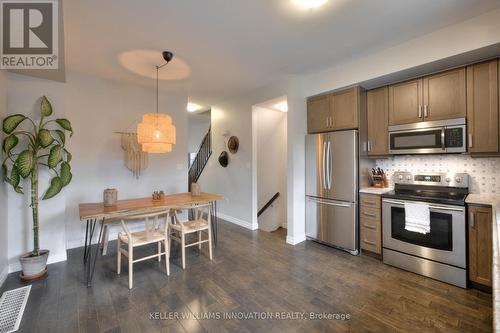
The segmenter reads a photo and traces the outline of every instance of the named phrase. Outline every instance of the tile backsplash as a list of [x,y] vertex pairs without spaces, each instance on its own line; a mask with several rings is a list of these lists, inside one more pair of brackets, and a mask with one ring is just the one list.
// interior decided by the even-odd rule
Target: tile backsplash
[[422,172],[437,172],[454,173],[461,172],[469,174],[471,183],[470,188],[470,193],[495,193],[500,194],[500,157],[494,158],[472,158],[467,155],[416,155],[414,156],[395,156],[385,159],[378,159],[375,164],[385,171],[390,178],[391,187],[393,184],[392,176],[395,171],[408,171],[413,173]]

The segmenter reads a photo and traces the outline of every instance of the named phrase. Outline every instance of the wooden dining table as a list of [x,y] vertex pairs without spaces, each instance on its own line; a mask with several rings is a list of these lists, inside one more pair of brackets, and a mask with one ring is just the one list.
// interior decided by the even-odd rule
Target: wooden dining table
[[[171,208],[192,204],[196,204],[211,203],[212,224],[214,245],[217,246],[217,227],[218,223],[217,212],[217,202],[225,198],[221,195],[202,192],[199,196],[193,196],[190,192],[166,195],[162,200],[153,200],[151,197],[145,198],[118,200],[114,206],[105,207],[103,203],[79,203],[79,212],[80,220],[86,222],[86,230],[83,260],[85,265],[85,270],[87,286],[91,286],[96,264],[99,254],[99,250],[103,233],[103,228],[107,220],[118,220],[123,217],[147,213],[151,213],[165,211]],[[98,240],[95,245],[96,249],[92,250],[92,240],[97,226],[99,226]]]

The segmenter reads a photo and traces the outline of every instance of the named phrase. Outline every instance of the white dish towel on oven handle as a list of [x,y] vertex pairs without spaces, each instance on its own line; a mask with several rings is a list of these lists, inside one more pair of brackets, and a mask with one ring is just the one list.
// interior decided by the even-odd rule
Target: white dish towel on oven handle
[[423,234],[427,234],[430,233],[430,207],[426,204],[405,202],[404,204],[405,212],[405,228],[406,230]]

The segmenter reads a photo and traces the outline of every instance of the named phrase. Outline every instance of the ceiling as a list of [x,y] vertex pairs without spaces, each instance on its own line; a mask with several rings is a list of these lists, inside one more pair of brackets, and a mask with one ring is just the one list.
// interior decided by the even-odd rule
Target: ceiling
[[[290,74],[300,74],[341,63],[351,58],[366,55],[480,14],[500,6],[500,0],[331,0],[320,9],[308,10],[298,8],[289,0],[212,0],[208,1],[192,0],[64,0],[66,59],[66,69],[110,79],[151,86],[155,86],[155,80],[148,77],[154,74],[154,68],[143,76],[128,70],[122,61],[127,55],[150,51],[158,51],[158,63],[161,63],[161,50],[172,51],[187,68],[187,76],[167,75],[161,83],[161,89],[190,95],[193,101],[206,107],[231,97],[254,89]],[[173,63],[161,70],[178,73],[181,69]],[[133,68],[142,67],[132,63]]]

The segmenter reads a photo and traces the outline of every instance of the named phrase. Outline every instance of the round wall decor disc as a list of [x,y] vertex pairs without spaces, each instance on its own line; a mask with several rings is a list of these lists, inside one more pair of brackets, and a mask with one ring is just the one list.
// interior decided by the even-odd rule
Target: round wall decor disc
[[235,136],[231,136],[228,141],[228,143],[227,145],[230,153],[234,154],[238,151],[239,145],[239,139]]

